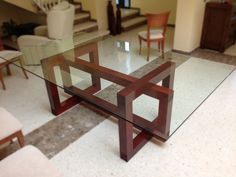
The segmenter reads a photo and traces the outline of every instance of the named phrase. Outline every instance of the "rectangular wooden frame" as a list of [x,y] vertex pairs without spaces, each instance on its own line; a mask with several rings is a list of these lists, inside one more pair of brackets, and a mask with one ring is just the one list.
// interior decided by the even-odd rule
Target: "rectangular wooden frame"
[[[49,59],[42,60],[42,65],[47,89],[52,111],[56,115],[61,113],[82,101],[87,102],[115,117],[118,118],[119,123],[120,157],[126,161],[128,161],[153,137],[163,141],[167,140],[169,136],[170,126],[173,95],[173,84],[175,69],[175,64],[172,62],[167,62],[149,73],[140,79],[100,66],[99,65],[97,45],[96,43],[92,43],[76,49],[74,53],[75,56],[73,60],[65,59],[65,56],[61,55],[54,56]],[[159,115],[151,122],[140,116],[133,114],[132,107],[132,102],[142,94],[144,94],[159,100]],[[101,88],[100,78],[102,78],[125,87],[124,89],[117,93],[117,106],[95,96],[94,93],[98,92]],[[72,86],[72,83],[70,73],[70,66],[91,74],[92,78],[92,86],[84,90],[82,90],[76,87]],[[60,69],[65,91],[73,96],[72,97],[61,103],[59,97],[55,76],[54,67],[58,65]],[[89,53],[90,58],[90,62],[79,59],[79,56]],[[133,127],[140,129],[140,133],[133,139]],[[163,86],[155,85],[161,81]]]

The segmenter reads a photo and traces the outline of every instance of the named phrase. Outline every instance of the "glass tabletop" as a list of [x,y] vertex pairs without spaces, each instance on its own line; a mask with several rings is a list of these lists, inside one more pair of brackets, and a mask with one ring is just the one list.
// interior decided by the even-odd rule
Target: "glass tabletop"
[[[193,57],[171,53],[167,53],[165,59],[159,58],[148,63],[128,75],[121,72],[110,69],[99,64],[101,57],[99,59],[99,52],[96,41],[91,43],[74,47],[69,41],[65,41],[63,45],[59,43],[47,43],[43,45],[35,46],[29,45],[21,48],[23,61],[25,70],[45,80],[48,88],[52,84],[62,89],[66,94],[62,100],[65,100],[76,95],[77,98],[92,104],[98,108],[109,113],[120,120],[124,120],[133,125],[140,130],[147,132],[163,141],[169,138],[188,118],[215,90],[230,74],[235,68],[235,66],[224,64]],[[161,127],[157,125],[162,121],[157,120],[164,114],[170,118],[169,131],[167,122],[167,131],[164,135]],[[117,41],[117,47],[119,51],[123,48],[124,52],[129,52],[130,44],[124,41]],[[169,82],[171,78],[173,78],[173,86]],[[14,64],[21,67],[16,61]],[[163,102],[167,102],[164,106],[163,107]],[[1,59],[7,59],[2,56]]]

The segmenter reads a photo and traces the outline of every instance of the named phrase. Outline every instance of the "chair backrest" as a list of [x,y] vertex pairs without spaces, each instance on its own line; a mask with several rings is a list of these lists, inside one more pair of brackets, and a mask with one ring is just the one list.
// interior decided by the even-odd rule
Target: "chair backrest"
[[156,28],[154,27],[161,28],[163,29],[163,35],[165,35],[166,31],[166,29],[170,13],[170,11],[166,11],[168,12],[164,12],[157,14],[146,14],[147,19],[148,31],[149,35],[150,33],[151,28]]
[[68,3],[68,5],[66,8],[66,2],[56,5],[48,12],[47,17],[48,35],[49,38],[54,39],[63,39],[73,35],[73,27],[75,11],[75,7],[71,4]]

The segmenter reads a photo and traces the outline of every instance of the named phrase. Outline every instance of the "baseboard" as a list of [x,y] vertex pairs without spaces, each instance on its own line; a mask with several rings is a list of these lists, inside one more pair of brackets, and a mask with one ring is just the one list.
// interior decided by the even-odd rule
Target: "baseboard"
[[181,51],[181,50],[172,49],[172,53],[173,52],[186,55],[191,55],[195,50],[199,49],[199,47],[195,49],[190,52]]
[[91,18],[90,17],[90,21],[97,22],[97,19]]
[[167,24],[168,27],[175,27],[175,24]]

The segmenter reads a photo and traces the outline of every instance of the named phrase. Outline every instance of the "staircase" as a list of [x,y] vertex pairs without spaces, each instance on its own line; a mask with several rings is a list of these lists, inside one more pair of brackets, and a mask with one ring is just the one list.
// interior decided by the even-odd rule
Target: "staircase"
[[122,22],[121,26],[122,26],[123,31],[128,31],[130,30],[146,24],[147,22],[146,23],[146,19],[145,17],[140,15],[140,9],[134,8],[127,9],[123,8],[121,8],[121,12]]
[[75,13],[74,26],[74,35],[78,35],[80,33],[86,32],[90,32],[97,31],[98,30],[98,26],[96,21],[91,19],[91,15],[90,12],[86,11],[85,12],[82,8],[82,4],[78,2],[79,3],[72,3],[74,4],[76,9]]
[[33,0],[34,2],[40,9],[41,10],[46,14],[47,14],[47,12],[51,10],[52,7],[66,0],[45,0],[47,1],[43,0]]
[[[99,30],[96,20],[91,19],[91,15],[89,11],[84,11],[80,2],[69,2],[73,4],[74,4],[75,8],[74,28],[73,30],[74,34],[74,40],[76,45],[90,41],[94,39],[102,38],[105,36],[109,35],[109,31],[105,30]],[[46,0],[48,1],[42,0],[34,0],[34,1],[40,8],[44,13],[46,13],[50,10],[52,6],[66,0]],[[49,2],[47,3],[44,2]]]
[[101,39],[109,35],[109,31],[105,30],[99,30],[96,20],[91,19],[91,15],[89,11],[84,11],[80,2],[74,2],[75,7],[76,11],[75,9],[74,30],[74,41],[76,45],[88,42],[94,40],[92,39],[97,39],[101,38]]

